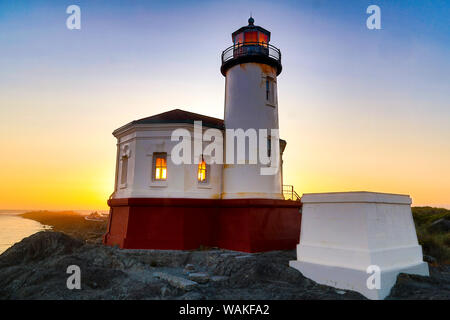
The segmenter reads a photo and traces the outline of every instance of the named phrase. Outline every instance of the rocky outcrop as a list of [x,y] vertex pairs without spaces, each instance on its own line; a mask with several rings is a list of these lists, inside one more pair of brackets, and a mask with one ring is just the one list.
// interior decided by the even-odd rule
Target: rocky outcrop
[[[199,299],[364,299],[360,294],[320,285],[302,276],[300,272],[288,266],[289,261],[295,259],[295,251],[278,251],[256,254],[247,254],[222,250],[192,251],[146,250],[125,250],[93,244],[87,244],[57,232],[41,232],[25,239],[0,255],[0,298],[7,299]],[[400,275],[389,299],[429,298],[450,299],[450,294],[448,269],[432,268],[431,278],[424,277]],[[81,290],[69,290],[65,284],[69,276],[66,272],[69,265],[78,265],[81,270]]]
[[84,243],[60,232],[49,232],[43,231],[32,235],[24,239],[23,240],[7,250],[1,255],[0,264],[0,268],[15,265],[22,263],[31,263],[34,261],[39,261],[54,256],[58,256],[72,253],[75,250],[84,245]]
[[450,266],[445,266],[430,268],[430,277],[416,275],[400,274],[397,279],[396,285],[392,288],[390,297],[387,299],[413,299],[428,300],[435,299],[450,300]]
[[210,279],[209,274],[205,272],[195,272],[189,274],[189,279],[198,283],[199,283],[203,284],[208,282]]
[[155,272],[154,271],[153,276],[160,279],[168,281],[168,283],[174,287],[187,291],[189,291],[193,289],[198,283],[187,279],[162,272]]

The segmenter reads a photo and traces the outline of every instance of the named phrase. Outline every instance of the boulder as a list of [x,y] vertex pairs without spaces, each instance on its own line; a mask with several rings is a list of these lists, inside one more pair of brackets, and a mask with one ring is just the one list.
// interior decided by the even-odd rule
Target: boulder
[[211,282],[221,282],[226,281],[230,278],[226,276],[211,276],[210,279]]
[[183,271],[186,275],[187,274],[195,272],[196,270],[195,266],[192,264],[186,264],[186,265]]
[[46,259],[53,256],[64,255],[73,253],[77,249],[84,245],[84,242],[73,238],[61,232],[45,231],[41,231],[30,236],[24,239],[7,250],[0,256],[0,267],[16,265],[33,261],[38,261]]
[[196,286],[199,284],[195,282],[190,280],[179,277],[163,272],[154,272],[153,275],[155,277],[166,281],[171,285],[177,288],[187,291],[191,290]]
[[434,257],[427,255],[423,255],[423,259],[424,261],[429,263],[432,264],[437,263],[436,257],[435,259]]
[[206,283],[208,282],[210,278],[208,273],[201,272],[197,272],[199,273],[190,273],[189,275],[189,279],[198,283],[202,283],[200,284]]

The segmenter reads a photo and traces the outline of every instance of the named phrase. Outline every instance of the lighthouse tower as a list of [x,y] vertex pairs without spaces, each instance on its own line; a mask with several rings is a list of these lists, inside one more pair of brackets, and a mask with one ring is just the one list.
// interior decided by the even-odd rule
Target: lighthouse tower
[[[107,201],[111,209],[104,243],[130,249],[154,249],[191,250],[202,246],[249,252],[294,249],[299,241],[301,217],[300,209],[302,205],[292,186],[288,192],[282,192],[282,155],[286,142],[279,138],[278,127],[277,77],[282,70],[280,50],[269,44],[271,32],[254,25],[254,19],[250,18],[247,25],[232,33],[233,45],[222,52],[221,72],[226,78],[225,95],[225,115],[223,120],[179,109],[175,109],[130,122],[112,132],[117,141],[116,166],[114,191]],[[211,156],[202,154],[198,163],[187,163],[174,161],[179,142],[173,140],[174,132],[182,132],[182,142],[187,141],[195,150],[197,121],[201,121],[205,131],[212,129],[222,138],[217,143],[215,151],[223,149],[225,163],[209,161]]]
[[[280,152],[278,134],[273,134],[273,129],[279,130],[278,117],[277,84],[277,77],[282,71],[280,50],[270,44],[270,32],[264,28],[254,25],[254,19],[250,17],[247,25],[232,33],[233,45],[223,51],[222,58],[221,73],[226,77],[225,90],[224,125],[226,129],[233,129],[235,133],[240,129],[246,133],[245,142],[245,159],[238,160],[238,138],[231,137],[226,134],[226,144],[225,157],[227,161],[223,169],[223,180],[222,199],[258,198],[269,199],[283,199],[282,190],[281,160],[274,164],[277,167],[268,174],[263,172],[271,165],[261,161],[260,154],[263,149],[267,156],[273,156],[272,152]],[[249,140],[254,137],[256,131],[258,142],[251,144]],[[262,137],[259,133],[262,128],[268,134]],[[257,161],[252,160],[251,153],[257,154]],[[230,144],[235,156],[230,158]],[[229,139],[234,139],[233,145]],[[233,158],[233,162],[228,161]]]

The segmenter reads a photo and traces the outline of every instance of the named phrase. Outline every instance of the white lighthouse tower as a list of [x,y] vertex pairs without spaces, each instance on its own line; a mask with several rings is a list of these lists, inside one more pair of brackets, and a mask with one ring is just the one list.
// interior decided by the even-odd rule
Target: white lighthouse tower
[[[280,50],[269,44],[270,38],[270,32],[264,28],[254,25],[254,20],[251,16],[248,21],[248,25],[239,29],[232,34],[233,45],[225,50],[222,54],[222,61],[221,72],[226,77],[224,121],[225,129],[242,130],[247,133],[245,162],[238,162],[236,157],[238,145],[238,139],[234,139],[234,163],[225,163],[223,171],[223,180],[222,199],[252,198],[283,199],[282,188],[281,160],[274,165],[278,168],[268,175],[262,173],[270,167],[270,163],[263,163],[260,158],[260,150],[267,150],[267,156],[274,156],[273,152],[280,153],[278,134],[273,134],[272,129],[279,130],[278,115],[277,86],[277,77],[282,71]],[[251,145],[248,140],[253,137],[250,131],[258,133],[258,143]],[[253,152],[258,155],[256,164],[252,161],[250,155]],[[261,129],[265,129],[268,137],[262,137],[259,133]],[[230,136],[226,137],[227,149],[230,145]],[[229,151],[225,150],[226,159],[230,158]]]
[[[301,217],[299,211],[302,205],[292,186],[284,199],[282,191],[282,153],[287,143],[279,138],[278,125],[277,77],[281,71],[281,55],[279,50],[270,44],[270,32],[253,24],[254,20],[250,17],[248,26],[243,27],[232,34],[233,45],[222,52],[221,72],[226,77],[225,96],[225,116],[223,120],[178,109],[165,112],[130,122],[112,132],[117,140],[116,175],[114,192],[108,201],[111,211],[104,243],[132,249],[152,249],[189,250],[205,246],[248,252],[257,252],[294,249],[299,241]],[[182,138],[196,147],[196,125],[199,120],[206,131],[215,130],[215,152],[223,148],[223,139],[216,140],[225,133],[225,147],[220,155],[225,154],[225,163],[212,161],[209,153],[198,157],[198,163],[179,163],[174,161],[175,149],[179,142],[173,140],[173,133],[182,129]],[[217,159],[223,159],[216,154]]]

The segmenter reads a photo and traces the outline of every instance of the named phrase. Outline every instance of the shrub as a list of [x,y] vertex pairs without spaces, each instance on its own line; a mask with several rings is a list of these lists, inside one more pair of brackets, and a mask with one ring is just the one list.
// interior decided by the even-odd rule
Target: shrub
[[422,245],[423,253],[433,257],[441,264],[446,264],[450,263],[450,232],[432,232],[428,227],[435,221],[443,218],[450,219],[450,210],[441,208],[423,207],[413,207],[412,211],[419,243]]

